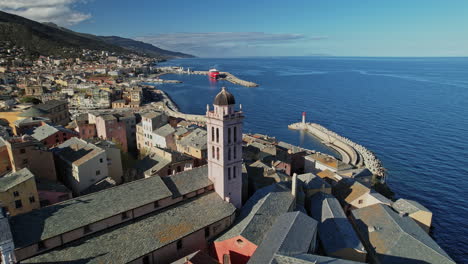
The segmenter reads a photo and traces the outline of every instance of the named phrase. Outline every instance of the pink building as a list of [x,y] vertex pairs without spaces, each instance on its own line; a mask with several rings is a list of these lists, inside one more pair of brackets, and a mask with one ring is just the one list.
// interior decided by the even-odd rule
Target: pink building
[[235,97],[223,87],[221,92],[216,96],[213,104],[215,108],[211,111],[208,105],[206,114],[207,120],[207,130],[208,164],[209,170],[208,177],[214,184],[216,192],[225,200],[230,202],[237,208],[242,207],[242,124],[244,116],[242,110],[235,111]]
[[79,135],[76,132],[65,128],[61,126],[52,126],[48,124],[43,125],[35,128],[32,132],[31,136],[42,143],[49,148],[62,143],[69,139],[73,137],[77,137]]
[[125,122],[121,122],[118,118],[113,115],[104,115],[96,117],[96,131],[98,137],[104,139],[114,141],[120,144],[123,151],[126,152],[128,151],[127,137],[126,132],[126,126]]

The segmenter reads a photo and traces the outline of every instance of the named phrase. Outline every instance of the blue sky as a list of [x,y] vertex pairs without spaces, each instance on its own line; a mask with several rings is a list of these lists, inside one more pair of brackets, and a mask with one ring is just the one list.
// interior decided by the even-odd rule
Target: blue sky
[[230,1],[226,0],[210,1],[201,0],[139,1],[116,0],[0,0],[0,10],[15,13],[39,21],[51,21],[76,31],[104,35],[115,35],[137,39],[152,43],[162,48],[185,52],[204,57],[261,56],[295,56],[314,55],[355,56],[468,56],[468,1],[462,0],[439,1],[425,0],[388,1],[380,0],[330,0],[250,1],[242,0]]

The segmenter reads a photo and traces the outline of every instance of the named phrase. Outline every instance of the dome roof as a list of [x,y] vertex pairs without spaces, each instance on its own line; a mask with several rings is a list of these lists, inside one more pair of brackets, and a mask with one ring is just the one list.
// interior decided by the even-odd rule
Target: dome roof
[[216,96],[214,100],[214,105],[230,105],[235,104],[235,99],[233,95],[229,92],[227,91],[225,87],[222,87],[222,90]]

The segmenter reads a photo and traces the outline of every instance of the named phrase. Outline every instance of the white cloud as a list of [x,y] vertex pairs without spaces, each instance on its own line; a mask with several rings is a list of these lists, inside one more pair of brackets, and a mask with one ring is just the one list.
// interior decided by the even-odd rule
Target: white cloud
[[137,37],[136,39],[145,42],[150,43],[160,48],[183,52],[199,56],[230,56],[249,55],[258,51],[263,48],[268,47],[291,44],[308,41],[325,39],[328,37],[311,37],[301,34],[278,34],[259,32],[213,32],[211,33],[180,33],[160,34]]
[[18,15],[40,22],[52,22],[62,26],[70,26],[81,22],[90,18],[91,14],[86,14],[75,10],[76,4],[82,3],[86,3],[86,0],[0,0],[0,10]]

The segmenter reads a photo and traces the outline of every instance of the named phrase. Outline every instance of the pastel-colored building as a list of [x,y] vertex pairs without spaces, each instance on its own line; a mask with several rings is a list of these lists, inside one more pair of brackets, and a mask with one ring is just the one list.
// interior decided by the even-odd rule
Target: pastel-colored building
[[153,138],[153,131],[162,126],[168,123],[168,118],[164,113],[156,112],[150,112],[141,115],[142,119],[140,123],[136,126],[137,146],[138,151],[148,152],[154,145]]
[[71,138],[79,135],[76,132],[65,128],[61,126],[53,126],[48,124],[44,124],[40,126],[33,129],[30,135],[34,138],[42,143],[49,148],[62,143]]
[[48,179],[54,181],[57,179],[56,174],[54,158],[52,152],[46,148],[44,144],[29,136],[24,136],[20,137],[14,137],[4,141],[8,151],[11,167],[14,172],[19,171],[23,168],[27,168],[34,174],[36,178],[43,179]]
[[0,136],[0,177],[11,170],[10,158],[9,157],[8,150],[6,146],[5,141]]
[[0,178],[0,207],[2,207],[12,216],[28,212],[40,208],[40,205],[34,175],[26,168],[8,174]]
[[65,185],[73,191],[73,194],[78,195],[96,182],[104,178],[108,177],[109,172],[108,169],[106,151],[92,144],[77,138],[71,138],[53,149],[58,159],[57,166],[59,169],[59,178],[63,181]]
[[49,118],[41,117],[30,117],[28,118],[21,119],[14,122],[13,123],[13,130],[14,134],[18,136],[30,132],[35,128],[46,124],[51,122]]
[[176,148],[174,138],[174,134],[176,130],[169,124],[167,124],[157,129],[152,132],[153,146],[161,148],[169,148],[174,149]]
[[70,120],[70,115],[68,109],[68,102],[60,100],[51,100],[44,103],[32,106],[32,107],[22,112],[19,116],[22,117],[45,117],[50,119],[53,124],[61,125],[66,126]]
[[207,104],[206,121],[207,129],[209,134],[207,138],[208,158],[209,173],[208,177],[214,182],[216,191],[220,196],[234,204],[239,209],[242,205],[242,142],[243,114],[242,110],[235,110],[235,97],[223,87],[221,92],[217,94],[213,103],[214,109],[210,110]]
[[359,182],[352,179],[341,179],[333,188],[333,194],[343,203],[345,210],[352,210],[356,208],[361,208],[376,204],[383,203],[381,204],[391,205],[392,201],[382,195],[367,187]]
[[97,116],[95,120],[97,135],[100,139],[110,140],[118,143],[124,152],[128,151],[127,139],[126,128],[126,124],[120,121],[116,116],[112,115],[103,115],[101,116]]
[[176,142],[177,148],[178,151],[184,153],[193,157],[197,159],[200,165],[204,163],[207,158],[207,131],[200,128],[196,128],[192,132]]

